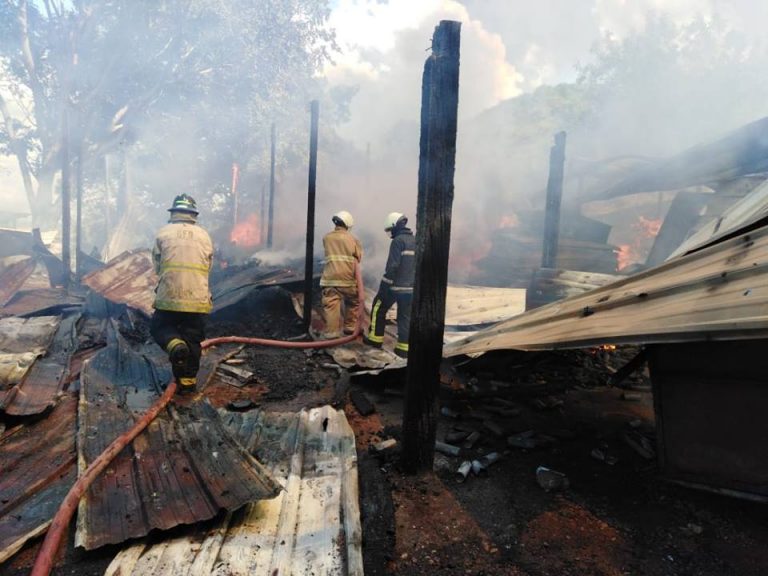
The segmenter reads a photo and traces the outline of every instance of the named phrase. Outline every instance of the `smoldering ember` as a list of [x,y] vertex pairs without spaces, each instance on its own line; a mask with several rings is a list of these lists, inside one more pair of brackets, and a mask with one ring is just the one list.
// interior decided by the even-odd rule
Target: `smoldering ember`
[[768,90],[764,31],[768,7],[755,0],[686,2],[567,0],[527,3],[498,0],[201,0],[141,2],[106,0],[0,0],[0,576],[63,574],[150,575],[743,576],[768,574],[768,387]]

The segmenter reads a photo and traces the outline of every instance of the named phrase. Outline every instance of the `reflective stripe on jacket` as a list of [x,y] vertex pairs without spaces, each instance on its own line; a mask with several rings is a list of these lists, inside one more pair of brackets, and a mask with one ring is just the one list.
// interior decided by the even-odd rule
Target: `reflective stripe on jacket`
[[161,228],[157,235],[153,252],[153,261],[159,278],[154,305],[154,309],[181,312],[208,313],[212,310],[212,301],[209,289],[209,273],[211,268],[213,255],[213,245],[207,232],[197,224],[186,222],[172,222]]
[[390,286],[393,292],[406,293],[412,293],[415,276],[415,238],[410,228],[402,228],[397,232],[390,245],[389,254],[382,282]]
[[345,227],[337,226],[334,230],[324,236],[323,241],[325,256],[325,262],[320,282],[321,287],[347,287],[356,286],[355,273],[355,264],[361,261],[363,253],[360,242]]

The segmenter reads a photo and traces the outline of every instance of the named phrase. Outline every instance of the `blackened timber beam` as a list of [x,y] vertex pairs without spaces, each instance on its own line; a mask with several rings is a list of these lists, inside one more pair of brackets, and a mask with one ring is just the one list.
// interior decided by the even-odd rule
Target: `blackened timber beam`
[[315,207],[317,168],[318,134],[319,102],[315,99],[311,104],[310,154],[309,160],[307,217],[305,265],[305,280],[303,314],[304,330],[308,332],[311,324],[314,250]]
[[70,180],[69,131],[68,112],[65,105],[63,113],[62,126],[62,144],[61,153],[62,171],[61,178],[62,234],[63,286],[68,289],[71,272],[71,213],[70,209],[71,197]]
[[542,268],[557,268],[557,255],[559,239],[560,210],[562,195],[565,156],[566,132],[560,132],[555,135],[555,143],[550,152],[550,163],[547,190],[542,261]]
[[270,177],[269,198],[267,236],[267,248],[272,248],[273,242],[274,199],[275,191],[275,168],[276,146],[276,125],[273,123],[271,127],[271,144],[270,167]]
[[437,422],[437,401],[440,383],[439,373],[442,354],[454,180],[459,78],[460,37],[461,23],[453,21],[441,21],[433,36],[432,53],[425,63],[423,75],[417,218],[416,275],[410,332],[403,424],[403,468],[409,473],[431,470],[433,465]]

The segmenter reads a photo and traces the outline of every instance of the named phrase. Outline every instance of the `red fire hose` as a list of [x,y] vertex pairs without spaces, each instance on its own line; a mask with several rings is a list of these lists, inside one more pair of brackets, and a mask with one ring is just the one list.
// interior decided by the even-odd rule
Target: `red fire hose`
[[[64,533],[78,505],[80,499],[92,483],[126,445],[133,441],[166,406],[174,396],[177,387],[176,382],[172,380],[161,397],[134,425],[131,429],[117,438],[90,464],[68,492],[52,521],[29,576],[48,576],[52,568],[55,556]],[[357,338],[362,331],[363,314],[359,314],[354,334],[335,339],[307,342],[289,342],[274,340],[233,336],[208,339],[201,343],[202,349],[225,343],[238,343],[298,349],[321,348],[328,348],[351,342]],[[358,264],[355,271],[359,301],[362,305],[365,297],[361,272]]]

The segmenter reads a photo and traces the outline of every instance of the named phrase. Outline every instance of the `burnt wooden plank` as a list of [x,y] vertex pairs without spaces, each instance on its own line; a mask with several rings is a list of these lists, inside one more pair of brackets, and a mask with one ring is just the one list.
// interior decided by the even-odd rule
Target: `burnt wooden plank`
[[[146,535],[151,529],[167,529],[183,524],[191,524],[214,517],[220,510],[234,510],[249,502],[276,496],[280,488],[267,471],[223,427],[216,412],[205,400],[194,399],[171,405],[129,446],[121,452],[92,486],[80,503],[76,544],[89,549]],[[81,469],[97,457],[112,440],[130,427],[137,416],[145,411],[158,399],[161,387],[169,378],[167,363],[162,353],[149,353],[150,358],[135,351],[110,327],[107,347],[91,359],[83,368],[78,449]],[[153,360],[164,360],[156,365]]]
[[49,417],[29,426],[23,426],[7,431],[0,439],[0,563],[11,556],[29,539],[41,533],[49,523],[76,477],[76,458],[75,439],[77,398],[68,394],[54,409]]

